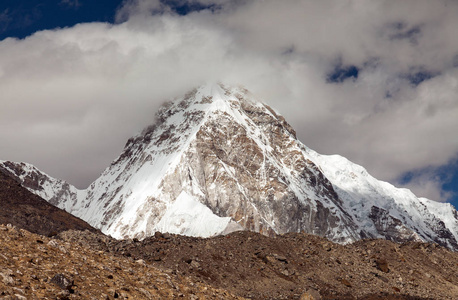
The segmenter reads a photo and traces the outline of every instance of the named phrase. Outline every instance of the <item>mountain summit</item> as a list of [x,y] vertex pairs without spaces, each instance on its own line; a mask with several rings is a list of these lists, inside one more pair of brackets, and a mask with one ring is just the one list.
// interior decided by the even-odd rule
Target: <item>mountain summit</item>
[[121,155],[84,191],[78,190],[67,183],[49,177],[32,166],[22,163],[0,162],[0,167],[20,179],[25,187],[57,206],[66,210],[116,238],[131,237],[143,238],[152,235],[157,231],[207,237],[237,230],[257,231],[267,235],[302,231],[325,237],[333,241],[344,243],[366,238],[383,238],[399,242],[408,241],[432,241],[458,251],[458,212],[450,205],[416,197],[412,192],[375,179],[363,168],[338,155],[327,156],[318,154],[298,141],[292,127],[273,109],[257,100],[255,96],[243,88],[216,84],[203,86],[163,106],[157,114],[156,122],[128,141]]

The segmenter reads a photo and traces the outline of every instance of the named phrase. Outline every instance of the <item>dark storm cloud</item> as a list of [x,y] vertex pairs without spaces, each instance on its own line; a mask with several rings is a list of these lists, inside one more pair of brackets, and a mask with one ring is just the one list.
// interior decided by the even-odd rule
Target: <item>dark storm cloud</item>
[[[457,54],[458,3],[454,1],[298,1],[175,1],[169,6],[166,1],[124,1],[117,14],[117,24],[90,23],[59,30],[38,32],[24,40],[5,40],[0,43],[0,90],[3,108],[0,113],[1,158],[31,162],[52,175],[66,179],[80,187],[87,186],[119,153],[128,137],[152,122],[154,113],[162,102],[208,80],[220,80],[228,83],[243,84],[283,114],[297,130],[300,140],[313,149],[323,153],[339,153],[364,166],[375,176],[393,182],[406,172],[446,164],[458,151],[456,132],[458,125],[458,69],[455,65]],[[444,200],[440,193],[440,184],[430,179],[431,187],[424,195]]]

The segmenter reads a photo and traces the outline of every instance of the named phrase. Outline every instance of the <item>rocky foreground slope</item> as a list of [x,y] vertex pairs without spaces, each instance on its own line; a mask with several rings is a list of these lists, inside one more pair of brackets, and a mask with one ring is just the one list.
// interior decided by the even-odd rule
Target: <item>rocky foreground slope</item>
[[0,225],[0,299],[22,300],[29,299],[140,299],[243,299],[227,292],[193,280],[188,277],[178,276],[166,271],[161,270],[140,260],[135,261],[131,258],[115,256],[107,252],[60,240],[52,239],[10,226]]
[[38,234],[49,236],[58,234],[60,232],[72,229],[79,230],[87,230],[95,232],[99,231],[82,220],[48,203],[48,202],[21,186],[21,184],[0,170],[0,224],[11,224]]
[[304,232],[325,237],[335,242],[345,243],[367,238],[383,238],[397,242],[416,241],[431,241],[458,251],[458,212],[450,205],[416,197],[412,192],[375,179],[363,168],[338,155],[320,155],[297,140],[294,130],[284,118],[245,89],[216,84],[203,86],[167,104],[158,112],[156,122],[128,141],[122,154],[85,190],[78,190],[66,182],[52,178],[34,167],[24,163],[0,162],[0,168],[14,176],[28,189],[55,205],[83,219],[93,226],[116,238],[146,238],[158,231],[194,236],[208,237],[237,230],[248,230],[270,235],[292,232]]
[[334,299],[458,299],[458,254],[438,245],[412,242],[400,245],[386,240],[366,240],[344,246],[330,242],[320,237],[304,234],[292,234],[270,237],[247,231],[207,239],[159,233],[142,241],[134,240],[116,240],[103,235],[86,231],[66,231],[53,238],[33,234],[21,229],[0,225],[0,299],[245,299],[299,299],[303,300]]

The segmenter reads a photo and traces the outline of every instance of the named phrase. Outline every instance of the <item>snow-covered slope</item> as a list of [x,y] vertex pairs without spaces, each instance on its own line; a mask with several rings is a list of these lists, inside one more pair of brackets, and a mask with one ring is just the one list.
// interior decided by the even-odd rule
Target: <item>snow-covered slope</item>
[[303,231],[323,236],[338,242],[349,242],[364,238],[385,238],[397,241],[419,240],[436,242],[458,250],[458,214],[452,206],[418,198],[408,190],[400,189],[372,177],[361,167],[340,156],[327,156],[316,153],[297,140],[294,131],[284,118],[244,89],[215,84],[201,87],[166,105],[158,112],[156,123],[128,141],[123,152],[86,191],[79,191],[68,184],[45,175],[34,175],[37,179],[31,181],[23,174],[42,174],[30,165],[3,162],[0,166],[12,172],[32,191],[115,237],[145,237],[161,231],[199,236],[207,236],[244,229],[270,234]]
[[407,240],[433,241],[454,249],[458,249],[458,214],[454,207],[449,204],[436,202],[425,198],[417,198],[410,190],[397,188],[386,182],[380,181],[369,175],[364,168],[351,162],[342,156],[336,155],[321,155],[310,149],[304,148],[314,162],[319,165],[324,174],[333,184],[336,191],[343,202],[344,209],[350,213],[359,228],[369,237],[383,238],[400,242]]

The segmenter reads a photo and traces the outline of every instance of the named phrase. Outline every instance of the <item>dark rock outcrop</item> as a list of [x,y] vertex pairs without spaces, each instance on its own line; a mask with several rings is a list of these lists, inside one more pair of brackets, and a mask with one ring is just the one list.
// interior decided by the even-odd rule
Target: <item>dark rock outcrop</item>
[[79,230],[88,230],[94,232],[100,232],[82,220],[50,204],[45,200],[27,190],[17,181],[0,170],[0,224],[11,224],[19,228],[25,229],[31,232],[47,236],[55,235],[60,232],[72,229]]

